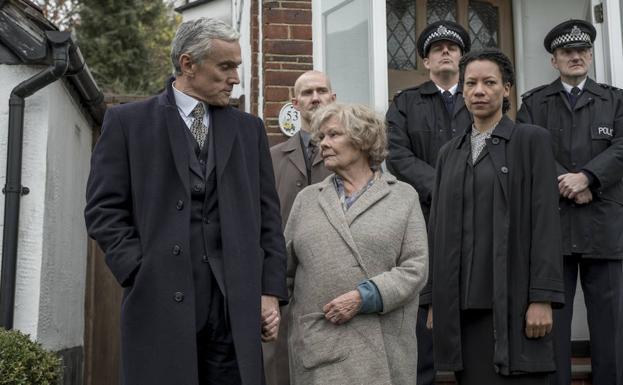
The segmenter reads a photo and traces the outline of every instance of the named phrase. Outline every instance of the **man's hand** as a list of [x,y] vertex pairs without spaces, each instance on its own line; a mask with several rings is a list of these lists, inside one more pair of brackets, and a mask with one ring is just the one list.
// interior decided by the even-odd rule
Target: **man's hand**
[[550,302],[535,302],[530,304],[526,312],[525,319],[526,317],[526,324],[525,333],[528,338],[540,338],[551,332],[553,323],[552,316],[552,310]]
[[560,195],[566,198],[570,199],[574,199],[577,194],[584,190],[588,188],[589,183],[588,179],[584,173],[580,172],[576,173],[568,173],[558,176],[558,184]]
[[277,297],[265,295],[262,295],[261,300],[261,317],[262,325],[261,338],[263,342],[271,342],[276,340],[278,335],[280,319],[279,304]]
[[574,200],[576,204],[587,204],[591,202],[593,198],[591,190],[587,188],[587,189],[584,190],[580,192],[575,196]]
[[323,311],[327,320],[335,324],[342,324],[347,322],[357,314],[361,306],[362,302],[361,296],[358,290],[352,290],[334,299],[323,307]]
[[428,310],[426,323],[426,327],[428,330],[432,330],[433,328],[433,306],[431,305],[429,305]]

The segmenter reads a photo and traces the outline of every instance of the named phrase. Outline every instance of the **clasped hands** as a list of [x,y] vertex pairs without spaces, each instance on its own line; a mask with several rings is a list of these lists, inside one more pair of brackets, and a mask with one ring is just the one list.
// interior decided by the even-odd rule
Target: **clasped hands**
[[[525,317],[526,324],[525,325],[525,335],[529,338],[541,338],[551,332],[553,324],[552,311],[551,304],[548,302],[534,302],[529,304]],[[433,328],[433,307],[429,306],[426,325],[429,330]]]
[[277,340],[280,321],[280,316],[279,303],[277,297],[266,295],[261,295],[261,323],[262,327],[261,332],[261,338],[263,342],[272,342]]
[[586,175],[582,171],[577,173],[568,173],[558,176],[558,186],[560,195],[571,200],[578,204],[587,204],[593,200],[592,193],[589,188],[589,181]]

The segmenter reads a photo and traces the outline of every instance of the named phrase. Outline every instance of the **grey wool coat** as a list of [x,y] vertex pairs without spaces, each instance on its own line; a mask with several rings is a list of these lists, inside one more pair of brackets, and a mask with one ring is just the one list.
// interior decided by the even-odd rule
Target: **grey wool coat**
[[[285,230],[288,253],[288,275],[291,294],[289,345],[290,370],[292,385],[332,384],[399,385],[416,383],[417,341],[415,335],[419,292],[426,283],[428,268],[428,250],[426,228],[416,191],[409,185],[398,181],[391,175],[384,174],[344,213],[330,176],[320,183],[307,187],[296,198]],[[345,324],[335,325],[326,320],[322,311],[323,306],[335,298],[356,288],[358,283],[370,278],[379,290],[383,303],[383,311],[379,314],[359,314]]]

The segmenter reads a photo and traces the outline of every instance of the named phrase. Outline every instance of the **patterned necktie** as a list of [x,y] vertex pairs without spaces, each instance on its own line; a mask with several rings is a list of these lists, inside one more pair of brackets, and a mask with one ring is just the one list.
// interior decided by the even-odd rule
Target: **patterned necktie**
[[207,128],[203,123],[204,113],[205,115],[205,109],[203,103],[199,102],[191,112],[191,115],[194,119],[191,125],[190,130],[197,142],[200,148],[202,149],[205,142],[207,132]]
[[454,108],[454,101],[452,93],[449,91],[444,91],[443,90],[442,95],[446,109],[450,115],[451,113],[452,115]]
[[574,108],[580,95],[581,91],[578,87],[573,87],[568,95],[569,95],[569,102],[572,108]]

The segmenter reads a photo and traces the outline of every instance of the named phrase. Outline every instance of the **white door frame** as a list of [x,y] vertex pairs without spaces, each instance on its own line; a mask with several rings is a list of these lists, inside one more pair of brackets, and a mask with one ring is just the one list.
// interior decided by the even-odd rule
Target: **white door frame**
[[[370,51],[370,94],[372,99],[369,103],[380,113],[385,113],[388,106],[387,49],[386,26],[386,8],[385,1],[373,0],[367,0],[369,5],[369,34],[368,39]],[[325,22],[322,10],[322,0],[312,0],[313,65],[314,69],[320,71],[326,72],[325,43]]]

